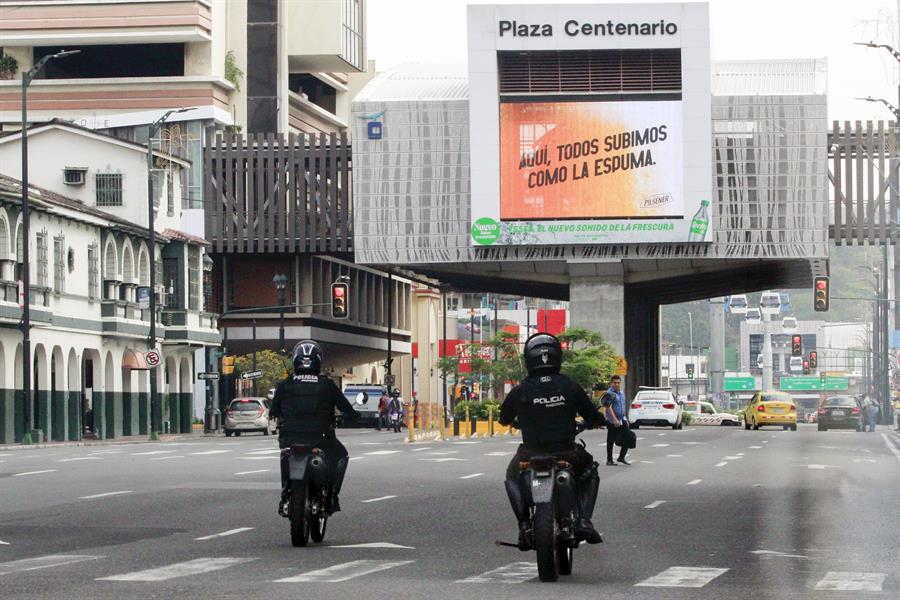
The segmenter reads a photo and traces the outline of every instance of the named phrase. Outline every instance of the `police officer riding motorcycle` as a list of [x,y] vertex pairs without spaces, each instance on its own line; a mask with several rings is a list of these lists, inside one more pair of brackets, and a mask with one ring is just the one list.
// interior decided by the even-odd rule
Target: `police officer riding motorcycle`
[[580,513],[574,525],[576,540],[594,544],[603,541],[590,520],[595,505],[599,487],[597,464],[583,446],[575,443],[576,429],[576,415],[580,415],[588,429],[605,425],[605,418],[592,403],[580,386],[561,373],[562,355],[561,343],[554,335],[537,333],[528,338],[524,347],[524,362],[529,375],[508,394],[502,405],[499,420],[504,425],[516,423],[522,434],[523,442],[507,468],[505,485],[512,509],[519,523],[518,549],[525,551],[532,549],[532,534],[528,503],[520,484],[520,464],[536,454],[550,454],[571,464],[576,483]]
[[[321,373],[324,356],[322,349],[315,341],[305,340],[298,343],[293,350],[293,361],[294,373],[278,384],[270,408],[270,417],[280,419],[279,444],[281,449],[290,448],[292,444],[310,444],[322,449],[329,458],[331,488],[329,514],[340,511],[338,496],[341,489],[349,458],[347,450],[335,435],[335,408],[349,418],[358,418],[359,414],[347,400],[333,380]],[[281,473],[282,491],[277,512],[282,516],[287,516],[290,497],[290,483],[289,460],[287,453],[283,452],[281,458]]]

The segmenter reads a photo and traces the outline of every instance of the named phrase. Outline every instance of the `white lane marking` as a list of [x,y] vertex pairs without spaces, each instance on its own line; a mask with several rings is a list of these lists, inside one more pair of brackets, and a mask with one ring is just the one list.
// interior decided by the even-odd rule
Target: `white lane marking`
[[361,501],[363,503],[371,503],[396,498],[396,495],[388,495],[386,496],[378,497]]
[[814,589],[819,590],[854,591],[881,591],[886,574],[882,573],[850,572],[839,572],[829,571],[822,580],[817,583]]
[[103,558],[103,556],[83,555],[46,555],[8,562],[0,563],[0,575],[60,566],[73,563]]
[[716,464],[715,467],[722,467],[728,464],[727,460]]
[[703,587],[711,581],[728,571],[728,569],[722,568],[682,567],[670,567],[664,571],[639,583],[635,584],[636,587],[676,587],[699,588]]
[[470,479],[479,477],[484,475],[484,473],[475,473],[468,475],[459,477],[459,479]]
[[168,456],[152,458],[151,460],[156,461],[173,459],[177,459],[186,458],[182,455],[175,455],[173,456]]
[[665,457],[672,458],[683,457],[683,455],[679,454],[669,454]]
[[810,464],[806,466],[809,469],[818,469],[820,470],[825,469],[830,467],[830,465],[812,464]]
[[372,543],[365,543],[345,545],[326,546],[330,548],[350,548],[383,549],[416,549],[413,547],[384,542],[374,542]]
[[232,452],[229,450],[208,450],[210,451],[194,452],[188,454],[197,456],[204,455],[212,455]]
[[659,443],[657,444],[653,444],[652,447],[657,448],[669,447],[669,444],[665,443]]
[[750,446],[747,448],[752,449],[762,449],[762,446]]
[[[857,458],[853,459],[854,464],[855,463],[875,463],[878,462],[874,459],[862,459]],[[900,459],[900,457],[897,458]]]
[[242,527],[240,528],[232,529],[220,533],[194,538],[195,541],[202,541],[211,539],[224,537],[244,532],[245,531],[249,531],[255,529],[252,527]]
[[375,451],[363,453],[367,456],[380,456],[396,454],[402,452],[399,450],[379,450]]
[[452,443],[455,445],[468,445],[479,444],[482,442],[476,441],[457,441]]
[[652,461],[641,460],[640,463],[647,464],[654,464],[654,462]]
[[2,540],[0,540],[0,545],[10,545],[10,543]]
[[754,550],[749,553],[762,556],[780,557],[797,558],[808,559],[808,556],[802,555],[785,553],[777,551],[765,550]]
[[497,452],[493,452],[485,453],[484,456],[509,456],[513,453],[509,452],[495,451]]
[[767,444],[768,442],[768,440],[763,440],[762,442],[763,444]]
[[236,459],[241,460],[269,460],[274,458],[277,459],[280,457],[273,455],[268,455],[264,456],[245,456],[235,457]]
[[457,450],[450,450],[452,451],[434,452],[429,452],[428,454],[432,456],[440,456],[452,454],[457,454],[460,452]]
[[279,454],[281,451],[281,449],[276,448],[274,449],[257,450],[255,451],[247,452],[246,455],[258,455]]
[[174,578],[200,574],[224,569],[233,565],[252,561],[257,559],[255,558],[217,557],[205,557],[183,562],[175,563],[166,566],[117,575],[98,578],[97,581],[126,581],[155,582],[168,580]]
[[742,457],[738,455],[734,455],[732,456],[727,456],[723,457],[723,460],[738,460]]
[[900,450],[897,448],[886,434],[882,433],[882,436],[888,448],[893,455],[900,461]]
[[736,456],[743,456],[746,454],[744,453],[736,453]]
[[275,582],[293,583],[298,582],[325,582],[330,583],[347,581],[362,576],[412,563],[413,561],[356,560],[309,572],[291,577],[275,580]]
[[665,433],[659,433],[658,436],[664,436],[667,434]]
[[89,460],[103,460],[98,456],[85,456],[81,457],[75,457],[63,459],[58,459],[54,462],[69,462]]
[[446,457],[444,458],[419,459],[417,460],[424,461],[439,462],[462,461],[467,461],[468,459]]
[[357,445],[369,446],[374,445],[382,445],[385,443],[383,442],[361,442]]
[[89,453],[89,455],[106,454],[116,454],[125,452],[122,450],[97,450],[99,451],[94,451]]
[[102,493],[80,497],[81,500],[92,499],[121,495],[133,493],[133,491],[129,490],[124,490],[120,491],[117,491]]
[[695,479],[687,483],[687,485],[694,485],[698,484],[702,482],[702,479]]
[[481,574],[457,581],[457,583],[503,583],[512,584],[521,583],[536,578],[538,574],[536,563],[532,562],[516,562]]
[[57,472],[57,469],[50,469],[46,470],[42,470],[18,473],[10,475],[13,477],[26,476],[46,473]]
[[238,476],[243,475],[253,474],[267,472],[271,471],[271,469],[258,469],[260,470],[256,470],[237,472],[233,474]]
[[361,460],[366,458],[363,456],[356,456],[354,457],[350,457],[349,459],[350,461],[357,460]]
[[658,500],[644,507],[646,509],[653,509],[667,502],[664,500]]
[[422,448],[417,448],[412,450],[412,452],[419,452],[432,449],[430,448],[432,447],[420,447]]
[[154,451],[148,451],[144,452],[132,453],[131,456],[144,456],[153,455],[166,454],[175,453],[177,450],[158,450]]

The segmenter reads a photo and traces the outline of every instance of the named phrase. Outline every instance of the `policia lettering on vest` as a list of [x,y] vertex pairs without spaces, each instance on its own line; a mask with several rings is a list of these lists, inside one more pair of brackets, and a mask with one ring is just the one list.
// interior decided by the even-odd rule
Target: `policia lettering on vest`
[[[332,469],[330,473],[332,488],[330,513],[340,511],[338,499],[349,459],[347,450],[335,436],[335,408],[352,420],[360,415],[347,400],[333,380],[321,373],[324,354],[320,346],[314,341],[306,340],[298,343],[293,350],[294,373],[277,385],[270,409],[270,417],[279,419],[279,445],[281,449],[288,448],[293,444],[314,444],[323,450],[329,459],[327,463]],[[289,475],[288,456],[283,453],[281,459],[281,473],[282,491],[278,514],[286,515],[286,506],[289,499]]]
[[562,361],[562,348],[556,337],[545,333],[536,333],[525,342],[524,361],[529,374],[519,385],[512,389],[502,404],[499,420],[502,425],[510,425],[515,421],[522,434],[522,442],[507,469],[505,485],[512,509],[519,523],[519,549],[530,550],[531,531],[527,505],[520,486],[518,465],[534,454],[551,454],[571,464],[576,478],[581,513],[575,528],[576,537],[589,543],[598,543],[602,541],[590,520],[596,500],[599,486],[597,466],[592,457],[582,446],[575,443],[575,417],[581,416],[589,428],[605,425],[605,419],[578,384],[559,372]]

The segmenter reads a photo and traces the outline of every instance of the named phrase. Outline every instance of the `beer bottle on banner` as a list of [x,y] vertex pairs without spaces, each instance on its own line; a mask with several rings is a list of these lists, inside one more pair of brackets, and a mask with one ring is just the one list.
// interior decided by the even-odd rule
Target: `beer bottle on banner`
[[690,228],[688,242],[701,242],[705,240],[707,231],[709,224],[709,216],[708,212],[709,200],[702,200],[700,207],[693,217]]

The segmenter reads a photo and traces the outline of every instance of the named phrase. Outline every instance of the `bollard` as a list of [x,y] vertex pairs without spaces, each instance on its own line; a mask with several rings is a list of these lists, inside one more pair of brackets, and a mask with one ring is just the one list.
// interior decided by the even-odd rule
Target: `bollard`
[[415,418],[416,405],[414,403],[407,412],[407,416],[408,440],[411,443],[415,441],[415,434],[414,430]]
[[469,407],[467,403],[465,409],[466,425],[465,438],[468,439],[471,437],[471,424],[470,420]]
[[488,409],[488,434],[490,437],[494,437],[494,432],[493,409],[492,404]]

